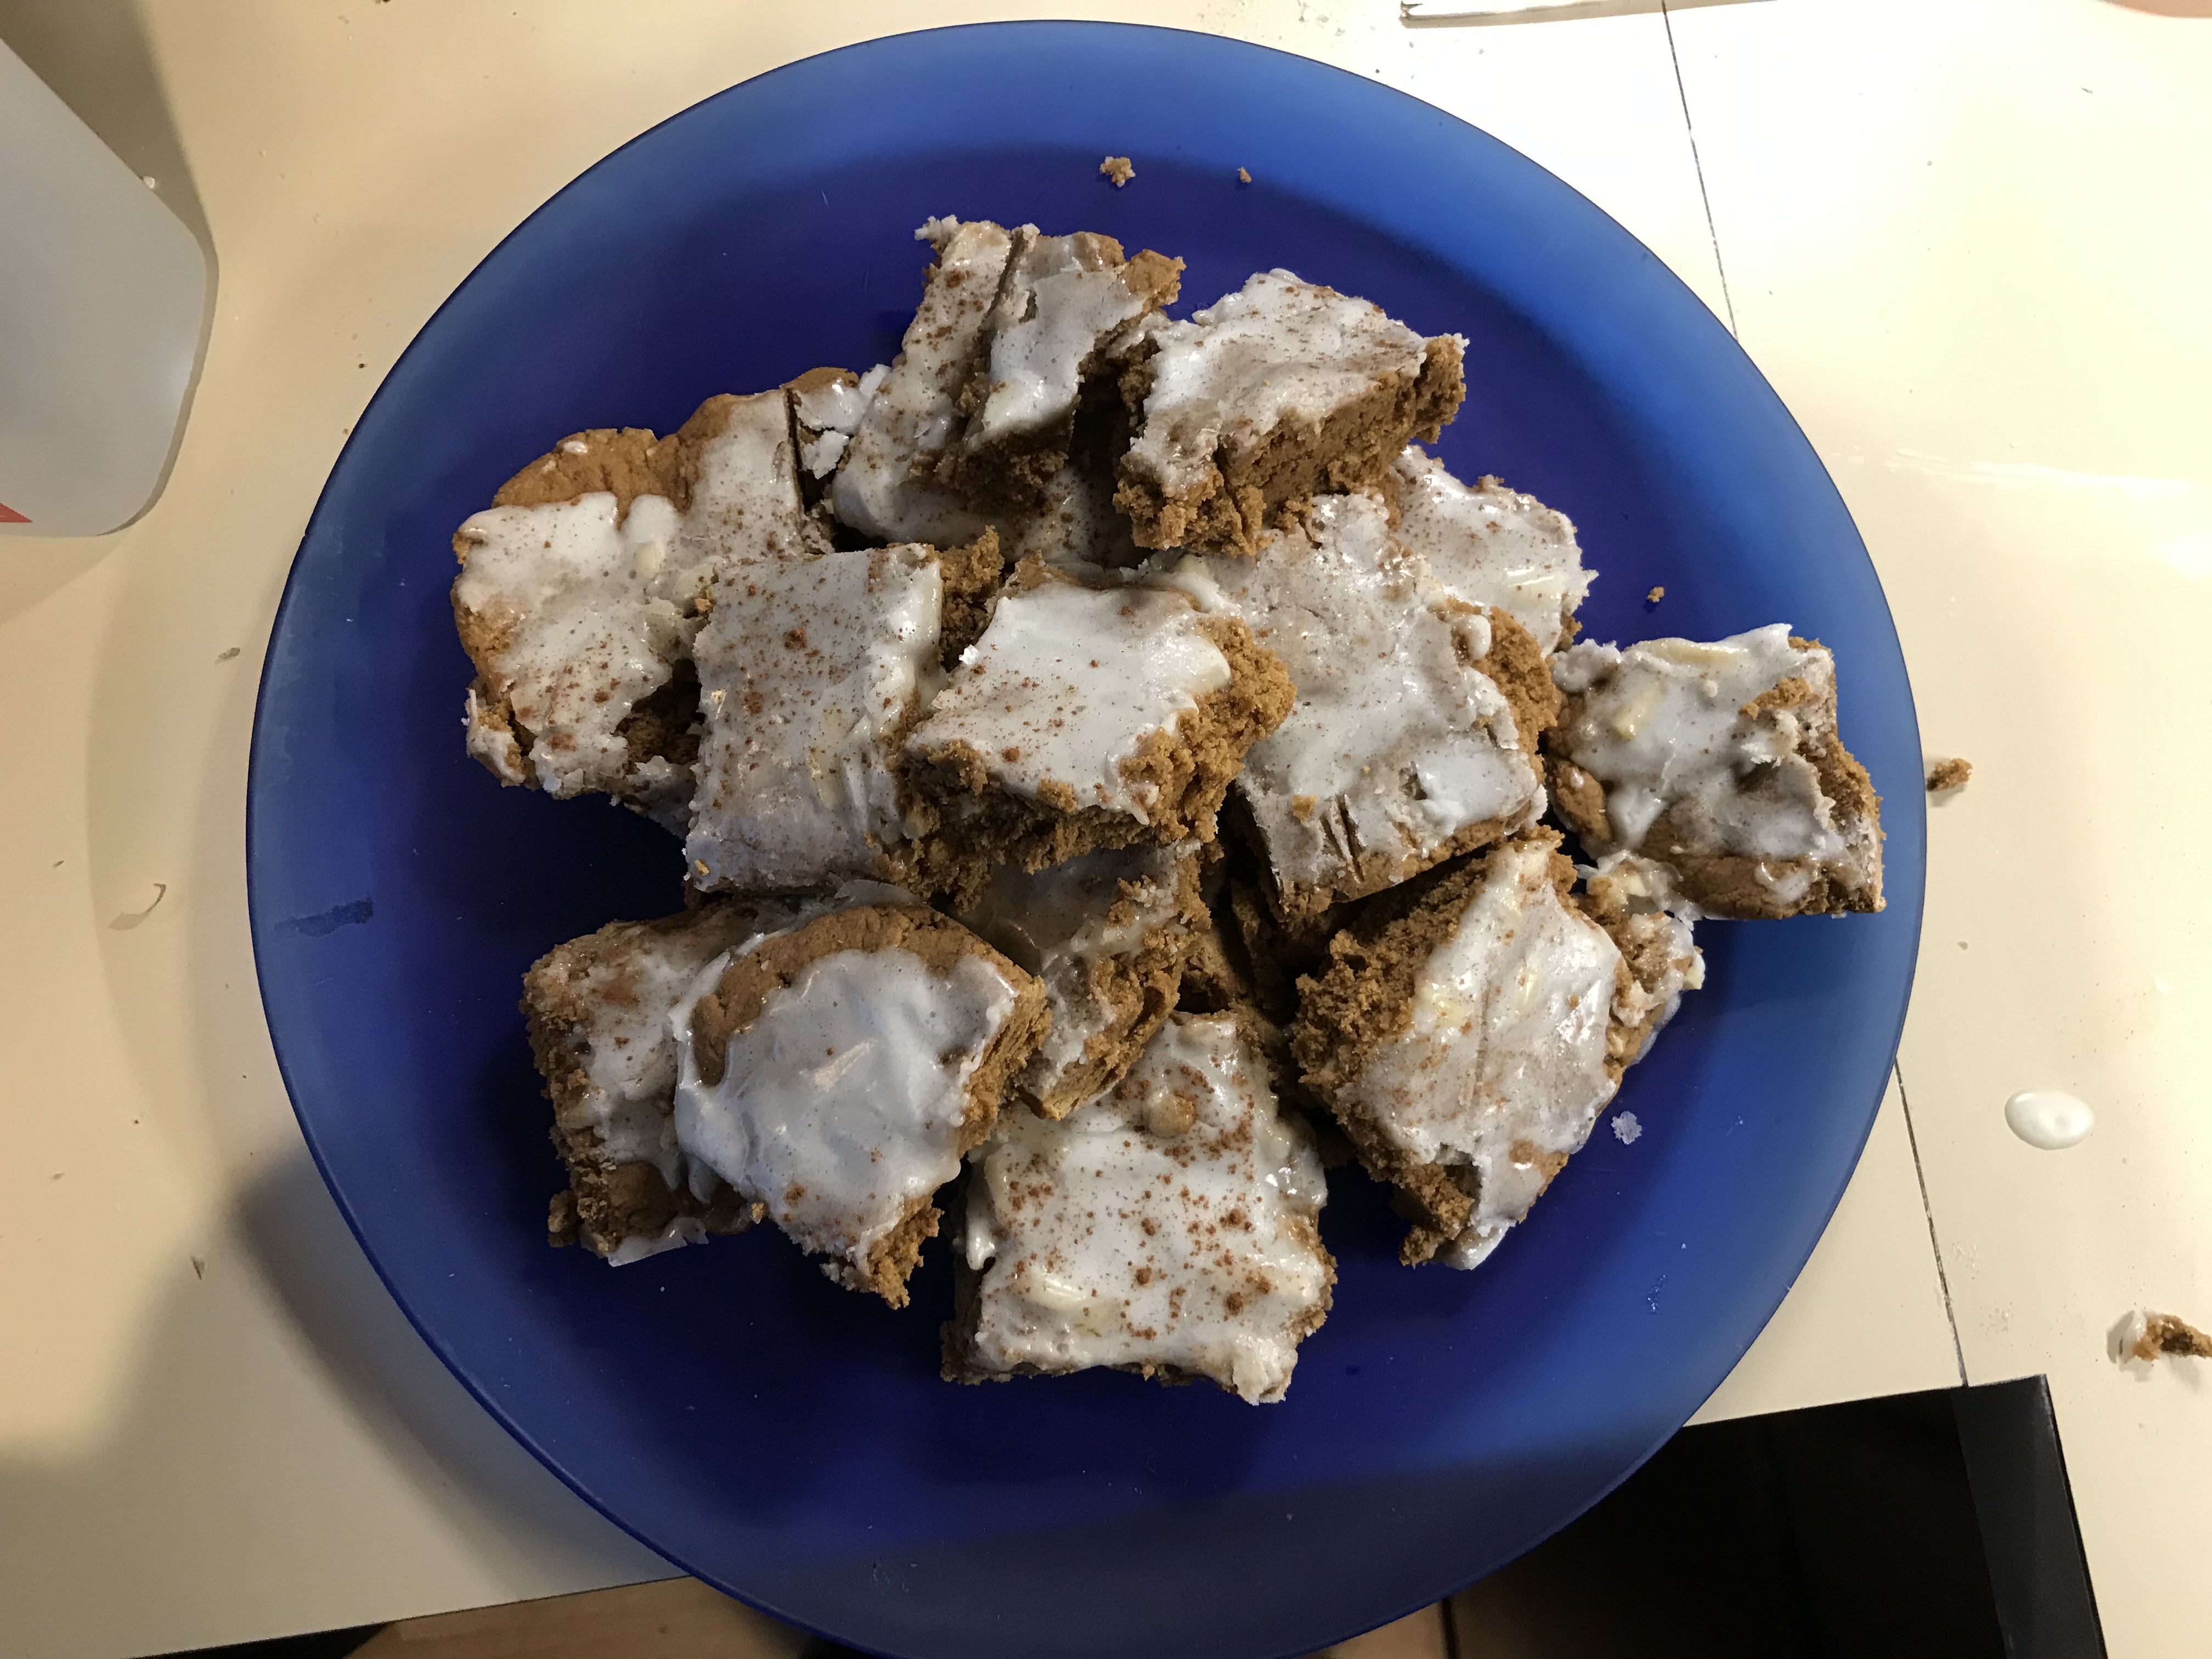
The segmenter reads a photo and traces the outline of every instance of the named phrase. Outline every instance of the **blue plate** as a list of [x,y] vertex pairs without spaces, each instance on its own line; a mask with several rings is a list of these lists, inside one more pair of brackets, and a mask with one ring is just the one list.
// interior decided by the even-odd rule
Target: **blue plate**
[[[1521,1553],[1614,1486],[1696,1409],[1765,1323],[1819,1237],[1868,1133],[1903,1018],[1921,913],[1924,828],[1916,725],[1899,644],[1866,552],[1829,478],[1777,397],[1700,302],[1611,219],[1519,154],[1413,98],[1300,58],[1200,35],[1109,25],[969,27],[885,39],[780,69],[690,109],[596,165],[500,245],[429,322],[377,393],[331,475],[298,555],[268,649],[248,786],[252,926],[269,1026],[309,1146],[364,1248],[423,1336],[498,1419],[586,1498],[682,1567],[769,1611],[861,1647],[913,1656],[1300,1653],[1431,1601]],[[671,840],[625,811],[501,788],[462,753],[459,697],[469,672],[447,611],[451,532],[513,469],[575,428],[676,425],[706,396],[891,356],[926,261],[912,228],[939,213],[1099,231],[1184,256],[1192,305],[1275,265],[1373,299],[1421,331],[1468,336],[1471,393],[1441,453],[1462,477],[1496,472],[1571,514],[1602,578],[1583,616],[1590,636],[1717,635],[1778,619],[1826,640],[1842,664],[1844,733],[1889,802],[1887,915],[1705,929],[1711,980],[1622,1091],[1646,1128],[1630,1147],[1601,1131],[1492,1261],[1474,1274],[1396,1266],[1397,1224],[1362,1177],[1336,1176],[1324,1230],[1341,1263],[1334,1314],[1304,1348],[1287,1403],[1258,1410],[1206,1387],[1168,1391],[1115,1373],[965,1389],[937,1381],[936,1323],[950,1297],[941,1244],[903,1315],[830,1286],[772,1231],[616,1270],[542,1243],[545,1200],[561,1182],[516,1005],[521,971],[542,951],[609,921],[677,908],[680,860]],[[1100,156],[1129,150],[1139,176],[1121,191],[1097,178]]]

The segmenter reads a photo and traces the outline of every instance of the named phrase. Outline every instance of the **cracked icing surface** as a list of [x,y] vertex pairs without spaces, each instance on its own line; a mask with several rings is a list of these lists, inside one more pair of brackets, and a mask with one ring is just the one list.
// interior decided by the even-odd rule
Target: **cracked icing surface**
[[964,1233],[964,1261],[974,1278],[948,1342],[948,1374],[969,1381],[1030,1370],[1059,1372],[1104,1365],[1206,1376],[1253,1404],[1279,1401],[1290,1382],[1299,1342],[1324,1319],[1334,1271],[1315,1224],[1326,1195],[1322,1170],[1307,1137],[1279,1114],[1261,1064],[1232,1018],[1176,1015],[1164,1027],[1121,1084],[1060,1122],[1010,1113],[974,1160]]

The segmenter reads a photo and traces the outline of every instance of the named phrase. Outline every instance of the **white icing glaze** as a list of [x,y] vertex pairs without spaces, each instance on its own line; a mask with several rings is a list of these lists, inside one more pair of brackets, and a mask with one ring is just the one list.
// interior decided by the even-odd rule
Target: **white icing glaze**
[[1421,558],[1391,540],[1384,504],[1371,495],[1320,497],[1311,516],[1314,533],[1295,529],[1267,538],[1255,558],[1182,559],[1171,578],[1204,603],[1242,617],[1261,644],[1282,658],[1298,694],[1288,719],[1250,750],[1237,787],[1251,810],[1279,883],[1322,885],[1343,873],[1359,852],[1424,858],[1468,826],[1498,817],[1524,827],[1544,810],[1541,775],[1498,686],[1470,663],[1487,653],[1490,630],[1481,616],[1449,616],[1434,604]]
[[1199,698],[1230,684],[1228,659],[1205,631],[1196,606],[1182,594],[1146,586],[1097,590],[1072,581],[1049,580],[1021,592],[1001,595],[985,634],[966,651],[906,744],[912,756],[939,744],[965,743],[976,751],[997,787],[1034,799],[1047,783],[1072,787],[1079,805],[1103,807],[1148,823],[1158,801],[1157,785],[1125,777],[1120,769],[1151,736],[1196,708]]
[[1073,418],[1083,369],[1116,335],[1146,309],[1146,301],[1123,281],[1122,266],[1092,234],[1042,236],[1026,226],[1024,246],[1007,267],[1006,281],[992,317],[988,391],[963,441],[971,450],[1007,441]]
[[1470,488],[1419,447],[1408,447],[1394,466],[1399,483],[1397,538],[1424,556],[1440,589],[1468,604],[1503,610],[1522,625],[1547,654],[1558,648],[1565,619],[1572,617],[1588,592],[1593,574],[1583,569],[1574,526],[1565,516],[1488,477]]
[[823,478],[833,473],[854,433],[857,431],[869,405],[890,372],[888,365],[878,364],[855,380],[840,376],[793,392],[793,412],[799,435],[801,463],[811,477]]
[[623,793],[661,821],[679,828],[690,775],[656,757],[657,769],[641,775],[618,729],[640,700],[666,684],[701,627],[700,605],[715,570],[732,556],[791,556],[809,544],[792,459],[788,402],[781,390],[732,402],[723,430],[699,448],[690,507],[681,514],[665,496],[640,495],[617,522],[615,495],[597,491],[569,502],[529,507],[495,507],[469,519],[459,533],[469,550],[453,591],[457,607],[506,636],[485,673],[532,740],[526,758],[514,737],[489,725],[472,690],[465,705],[469,750],[508,782],[530,779],[556,797],[601,790]]
[[951,447],[961,428],[960,393],[983,345],[984,329],[1013,246],[1008,232],[995,224],[933,218],[915,234],[935,248],[938,259],[888,377],[868,404],[831,483],[829,500],[839,520],[871,536],[951,546],[972,540],[985,522],[926,473],[931,460]]
[[[1786,678],[1801,678],[1826,706],[1833,706],[1833,661],[1825,648],[1793,646],[1788,624],[1778,623],[1710,644],[1668,638],[1620,647],[1589,642],[1577,644],[1553,659],[1553,679],[1563,691],[1583,697],[1579,714],[1559,728],[1559,748],[1603,786],[1613,843],[1590,848],[1601,855],[1620,848],[1633,852],[1662,812],[1669,811],[1686,842],[1702,850],[1749,857],[1839,862],[1854,851],[1838,829],[1812,763],[1796,751],[1808,710],[1772,708],[1749,718],[1741,711]],[[1801,897],[1810,877],[1800,871],[1776,873],[1774,884],[1785,903]],[[1645,864],[1635,866],[1662,902],[1672,893],[1666,876]]]
[[708,1235],[704,1220],[696,1216],[678,1215],[658,1234],[634,1234],[623,1238],[604,1260],[609,1267],[623,1267],[691,1243],[706,1242]]
[[1322,1170],[1309,1143],[1283,1123],[1259,1062],[1229,1018],[1172,1016],[1121,1083],[1057,1123],[1023,1112],[1003,1113],[994,1138],[975,1154],[964,1235],[967,1264],[981,1274],[970,1360],[987,1371],[1152,1364],[1204,1375],[1255,1404],[1280,1400],[1290,1382],[1300,1336],[1326,1306],[1331,1272],[1314,1223],[1327,1194]]
[[1643,1132],[1640,1121],[1634,1112],[1624,1110],[1615,1115],[1612,1121],[1612,1128],[1616,1139],[1623,1146],[1633,1145],[1641,1136]]
[[1159,349],[1152,359],[1152,383],[1128,462],[1172,493],[1191,489],[1209,478],[1218,447],[1256,445],[1286,419],[1314,423],[1387,378],[1411,381],[1423,367],[1425,341],[1370,302],[1300,281],[1291,272],[1279,270],[1254,275],[1243,288],[1183,321],[1168,323],[1149,331]]
[[943,586],[935,557],[926,547],[907,545],[829,553],[807,560],[733,562],[716,582],[713,612],[694,647],[707,723],[685,853],[698,885],[757,890],[812,886],[841,877],[872,873],[880,846],[900,836],[896,787],[888,763],[898,728],[935,683]]
[[947,974],[937,974],[910,951],[836,951],[809,963],[791,983],[771,993],[750,1024],[730,1036],[722,1079],[710,1086],[702,1079],[692,1045],[689,1011],[719,980],[728,958],[708,964],[678,1012],[679,1069],[674,1116],[678,1145],[746,1199],[763,1204],[778,1225],[806,1251],[832,1258],[824,1269],[844,1283],[865,1274],[871,1249],[959,1169],[957,1142],[968,1114],[967,1085],[981,1056],[1014,1006],[1018,994],[1001,973],[978,957],[965,957]]
[[2027,1091],[2014,1095],[2005,1102],[2004,1115],[2008,1126],[2021,1140],[2041,1150],[2063,1150],[2076,1145],[2090,1133],[2094,1126],[2094,1114],[2087,1103],[2072,1095],[2058,1091]]
[[[1179,913],[1178,866],[1196,844],[1092,852],[1030,874],[1012,865],[994,866],[984,896],[973,909],[961,913],[958,920],[1044,983],[1051,1021],[1043,1041],[1015,1083],[1018,1090],[1034,1099],[1048,1100],[1067,1073],[1082,1061],[1088,1043],[1116,1024],[1119,1015],[1099,993],[1095,977],[1101,963],[1139,951],[1157,930],[1175,923]],[[1109,916],[1126,897],[1129,909],[1117,921]]]
[[1561,900],[1550,874],[1550,850],[1541,844],[1515,843],[1491,854],[1486,877],[1449,935],[1418,971],[1408,1031],[1377,1048],[1342,1095],[1389,1143],[1421,1163],[1469,1168],[1477,1176],[1474,1213],[1460,1242],[1486,1246],[1522,1218],[1546,1183],[1542,1162],[1578,1151],[1618,1087],[1604,1064],[1620,955],[1604,931]]

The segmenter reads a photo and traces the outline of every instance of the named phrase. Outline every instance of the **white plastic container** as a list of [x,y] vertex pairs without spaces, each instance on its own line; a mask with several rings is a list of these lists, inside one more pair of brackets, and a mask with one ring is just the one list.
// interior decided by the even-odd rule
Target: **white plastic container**
[[156,195],[3,45],[0,43],[0,535],[75,536],[101,534],[127,524],[150,507],[167,476],[193,380],[210,290],[210,266],[196,238]]

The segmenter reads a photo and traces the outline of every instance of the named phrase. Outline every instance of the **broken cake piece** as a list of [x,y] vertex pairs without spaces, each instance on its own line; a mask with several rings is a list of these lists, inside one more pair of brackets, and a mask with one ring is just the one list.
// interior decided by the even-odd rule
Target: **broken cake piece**
[[830,484],[829,499],[838,520],[866,535],[896,542],[914,541],[945,545],[973,540],[988,521],[935,475],[962,433],[963,392],[986,359],[988,320],[1015,244],[1012,233],[994,223],[938,217],[915,233],[935,251],[921,301],[904,334],[900,352],[857,422]]
[[1126,258],[1117,240],[1091,232],[1048,237],[1025,225],[1013,232],[1014,246],[987,325],[988,343],[962,400],[968,415],[959,439],[939,468],[945,479],[975,495],[1035,502],[1067,460],[1083,389],[1140,320],[1176,298],[1182,262],[1147,250]]
[[1371,1174],[1397,1188],[1415,1221],[1401,1254],[1408,1264],[1438,1259],[1463,1268],[1480,1262],[1587,1139],[1600,1112],[1685,990],[1702,982],[1702,962],[1684,921],[1646,915],[1625,931],[1629,955],[1571,892],[1574,870],[1547,831],[1498,846],[1437,880],[1411,908],[1383,907],[1336,937],[1328,972],[1306,981],[1291,1043],[1308,1086],[1328,1104]]
[[1267,537],[1255,559],[1183,559],[1170,577],[1212,608],[1243,619],[1260,643],[1284,659],[1297,696],[1288,718],[1251,750],[1235,789],[1265,863],[1278,911],[1292,920],[1383,889],[1448,858],[1533,825],[1546,804],[1537,740],[1559,703],[1535,642],[1507,611],[1472,605],[1433,589],[1423,559],[1393,538],[1381,497],[1359,495],[1319,498],[1296,526]]
[[1148,324],[1121,382],[1137,432],[1121,465],[1116,504],[1131,517],[1138,545],[1252,555],[1261,535],[1317,493],[1378,488],[1410,438],[1434,441],[1465,396],[1460,337],[1423,337],[1370,303],[1277,270],[1255,274],[1242,289],[1182,321]]
[[1499,609],[1512,616],[1547,656],[1572,637],[1575,613],[1587,593],[1594,575],[1584,568],[1575,527],[1565,515],[1486,475],[1472,488],[1452,475],[1443,463],[1416,447],[1407,447],[1394,465],[1392,483],[1398,514],[1396,538],[1425,557],[1432,579],[1442,590],[1469,604]]
[[1335,1268],[1316,1227],[1326,1192],[1322,1170],[1301,1123],[1279,1113],[1261,1065],[1234,1017],[1177,1014],[1166,1023],[1121,1083],[1060,1121],[1009,1112],[976,1158],[967,1189],[963,1267],[953,1322],[945,1331],[945,1374],[949,1381],[977,1382],[1109,1366],[1174,1381],[1203,1376],[1253,1404],[1280,1401],[1291,1381],[1299,1342],[1323,1322]]
[[1183,592],[1139,585],[1095,589],[1036,561],[1025,562],[1000,592],[989,624],[903,742],[910,830],[963,859],[1016,864],[1031,872],[1096,848],[1212,840],[1221,799],[1250,747],[1284,720],[1292,696],[1282,665],[1233,616],[1205,614]]
[[1089,853],[1033,874],[1003,863],[994,868],[978,904],[960,912],[958,920],[1042,982],[1052,1021],[1042,1044],[1014,1082],[1015,1093],[1036,1112],[1056,1119],[1118,1080],[1176,1006],[1178,986],[1194,932],[1208,920],[1199,896],[1197,848],[1183,844]]
[[962,1157],[989,1133],[1007,1085],[1032,1054],[1048,1018],[1042,985],[956,921],[914,903],[851,903],[715,957],[699,971],[672,1016],[679,1047],[674,1122],[678,1146],[822,1263],[832,1280],[903,1307],[908,1275],[940,1218],[932,1196],[959,1171]]
[[798,901],[715,899],[660,921],[614,923],[553,949],[525,975],[523,1006],[532,1049],[554,1108],[553,1143],[569,1174],[568,1187],[553,1200],[548,1232],[556,1244],[578,1240],[617,1267],[713,1235],[742,1231],[757,1218],[757,1206],[741,1199],[709,1170],[691,1162],[677,1142],[673,1101],[678,1060],[669,1016],[706,963],[752,938],[793,924],[803,913]]
[[836,368],[818,368],[789,382],[801,474],[809,480],[825,481],[835,473],[853,436],[858,430],[868,408],[890,372],[889,366],[878,364],[862,376]]
[[892,852],[904,833],[894,762],[902,737],[940,680],[944,644],[979,629],[1000,569],[994,535],[988,531],[971,547],[944,554],[921,544],[837,550],[800,561],[768,557],[726,560],[719,568],[709,619],[692,646],[706,720],[685,849],[694,884],[702,890],[769,890],[814,887],[893,872]]
[[1711,644],[1666,638],[1628,646],[1577,643],[1553,660],[1552,676],[1566,699],[1560,720],[1546,739],[1553,799],[1603,877],[1639,903],[1692,915],[1760,919],[1882,908],[1880,805],[1866,773],[1838,737],[1835,668],[1829,651],[1776,623]]
[[787,557],[817,545],[805,517],[792,465],[789,399],[781,388],[750,398],[714,397],[665,440],[641,428],[577,433],[502,485],[491,508],[470,517],[453,538],[462,568],[452,590],[459,635],[477,672],[464,708],[468,749],[506,784],[534,786],[559,798],[604,792],[680,832],[699,738],[696,690],[688,652],[707,612],[714,570],[732,551]]

